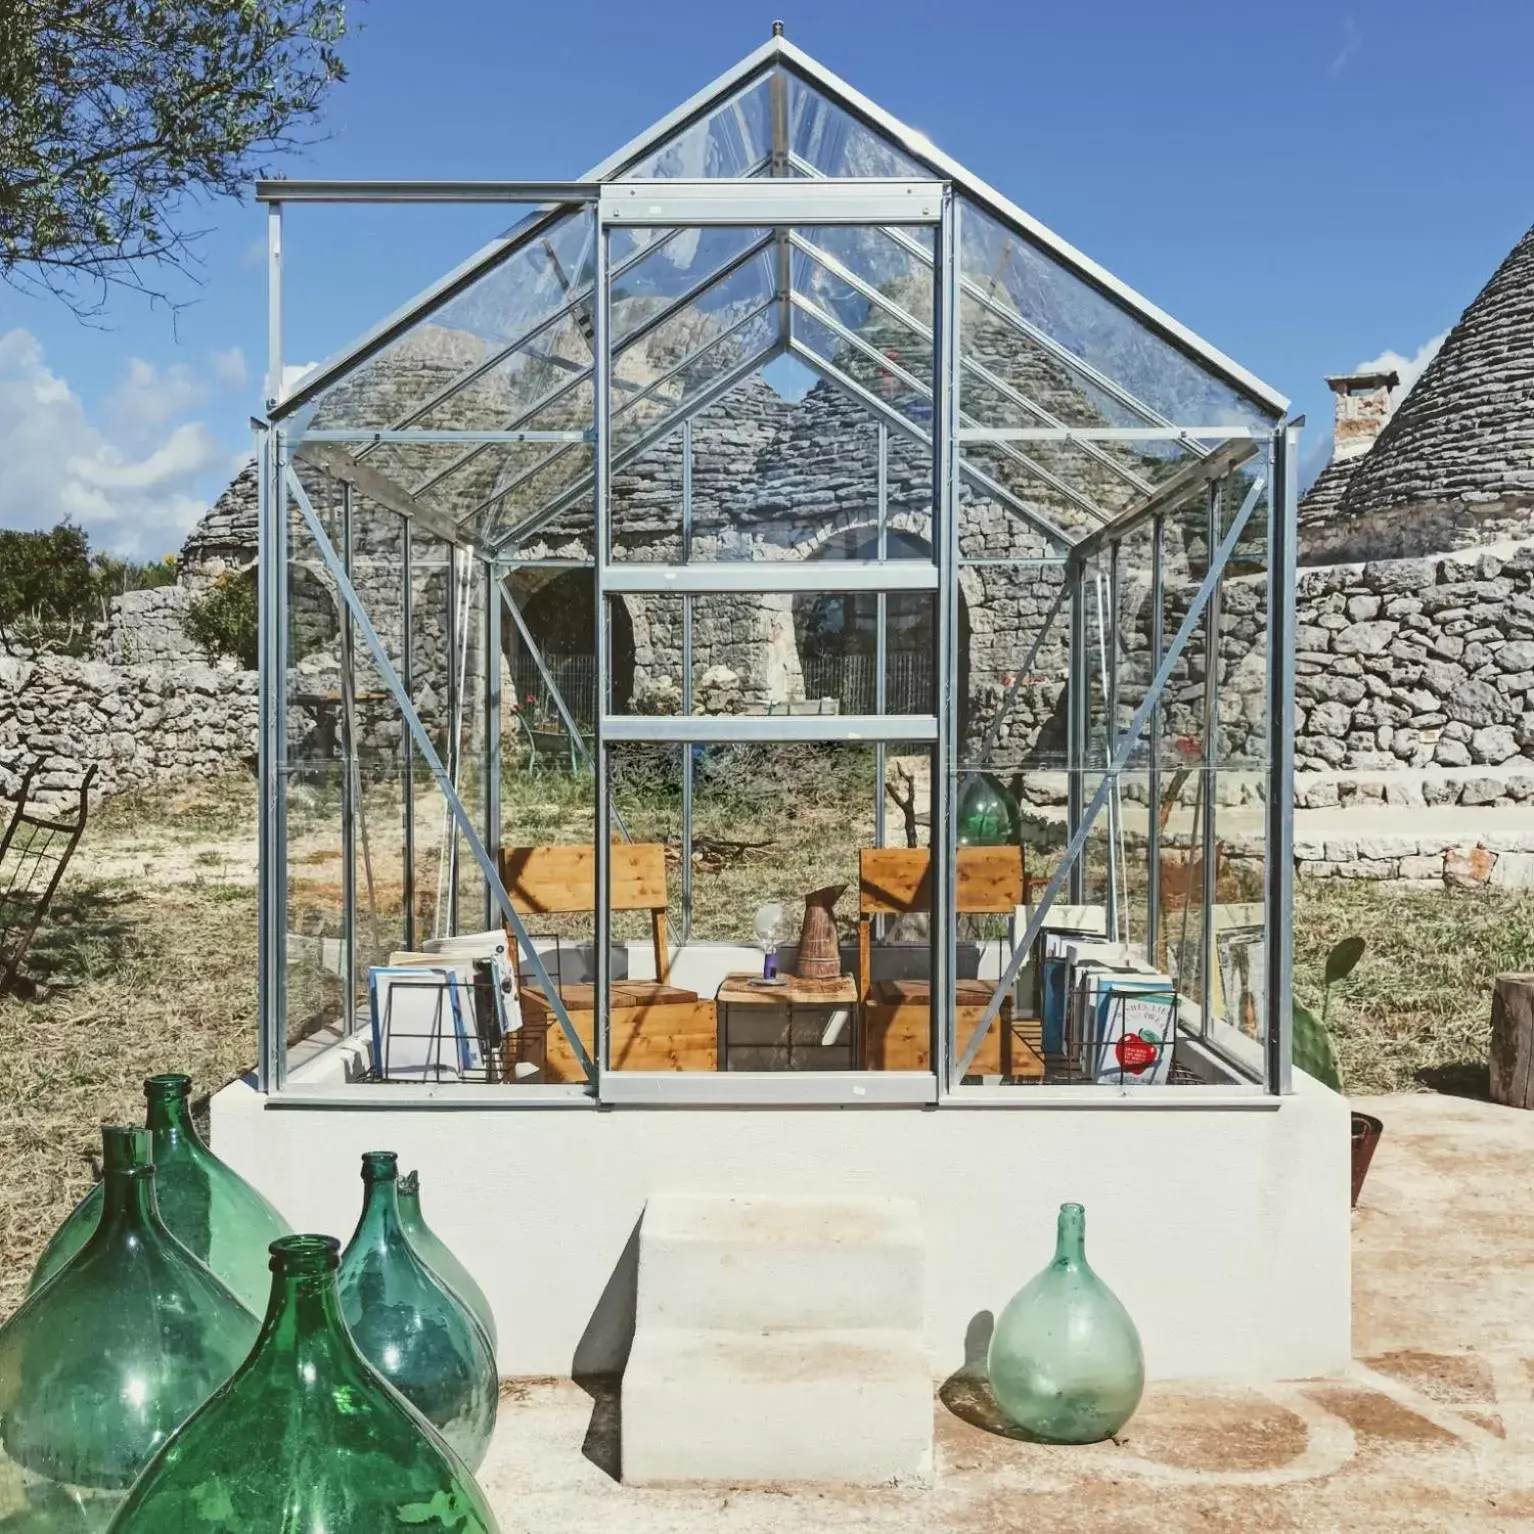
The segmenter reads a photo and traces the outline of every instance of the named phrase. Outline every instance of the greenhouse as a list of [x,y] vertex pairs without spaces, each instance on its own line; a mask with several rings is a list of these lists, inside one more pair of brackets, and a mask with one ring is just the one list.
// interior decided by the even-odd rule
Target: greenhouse
[[[618,1356],[636,1220],[655,1191],[894,1192],[917,1199],[933,1250],[926,1329],[934,1356],[952,1361],[1007,1246],[1012,1203],[1052,1207],[1060,1179],[1124,1223],[1115,1236],[1153,1369],[1224,1376],[1320,1373],[1347,1356],[1346,1104],[1290,1065],[1296,441],[1285,400],[775,32],[762,47],[578,181],[261,183],[270,236],[271,350],[260,454],[262,640],[261,1030],[258,1078],[214,1100],[220,1147],[257,1182],[325,1216],[309,1166],[374,1140],[409,1149],[469,1211],[510,1196],[528,1221],[479,1238],[498,1312],[545,1318],[503,1348],[502,1372],[575,1372]],[[509,204],[512,227],[340,354],[284,388],[284,356],[307,353],[283,328],[284,218],[341,218],[362,202]]]

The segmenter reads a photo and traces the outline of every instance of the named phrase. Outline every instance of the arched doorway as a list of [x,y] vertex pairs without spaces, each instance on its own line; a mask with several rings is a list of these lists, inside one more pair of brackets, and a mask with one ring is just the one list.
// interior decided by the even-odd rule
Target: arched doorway
[[[595,719],[595,582],[591,569],[571,569],[554,574],[524,597],[517,585],[527,577],[514,576],[512,589],[529,630],[567,707],[583,729],[590,729]],[[625,599],[609,602],[611,681],[614,712],[624,712],[631,706],[635,674],[635,649],[633,625]],[[543,686],[535,663],[512,624],[507,626],[507,656],[519,700],[542,695]]]
[[[794,626],[807,698],[836,697],[843,713],[869,714],[876,711],[877,597],[871,593],[826,593],[794,599]],[[890,593],[886,599],[886,713],[929,713],[935,711],[934,651],[935,602],[928,593]],[[866,526],[846,529],[817,550],[812,559],[867,560],[878,557],[877,532]],[[967,738],[969,715],[970,625],[967,606],[961,590],[958,619],[959,739]],[[916,535],[890,528],[885,536],[887,559],[931,559],[930,543]]]

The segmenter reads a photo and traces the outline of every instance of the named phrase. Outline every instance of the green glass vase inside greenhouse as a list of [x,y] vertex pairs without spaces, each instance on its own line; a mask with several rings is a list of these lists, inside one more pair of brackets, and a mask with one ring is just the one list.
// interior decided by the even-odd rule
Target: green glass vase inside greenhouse
[[367,1152],[362,1159],[364,1202],[358,1225],[342,1257],[338,1282],[342,1312],[362,1355],[430,1421],[472,1470],[482,1462],[494,1426],[498,1397],[498,1377],[490,1339],[463,1300],[429,1267],[412,1245],[401,1224],[397,1188],[397,1158],[393,1152]]
[[466,1305],[488,1335],[493,1353],[498,1344],[498,1335],[493,1311],[485,1294],[468,1270],[427,1224],[421,1209],[419,1173],[413,1171],[398,1179],[398,1201],[400,1222],[413,1247],[435,1274],[447,1284]]
[[[267,1297],[267,1252],[270,1241],[288,1232],[289,1226],[260,1194],[214,1155],[197,1133],[190,1114],[191,1077],[167,1073],[145,1079],[146,1125],[152,1137],[160,1215],[172,1233],[219,1277],[253,1313],[261,1314]],[[35,1292],[84,1244],[99,1221],[103,1192],[100,1184],[86,1195],[56,1232],[34,1270],[29,1292]]]
[[359,1351],[342,1316],[336,1281],[339,1243],[329,1236],[301,1235],[282,1238],[271,1245],[271,1297],[258,1340],[242,1366],[158,1453],[135,1484],[111,1526],[111,1534],[247,1534],[257,1530],[299,1534],[371,1534],[404,1528],[459,1534],[495,1534],[497,1523],[467,1467],[424,1418],[387,1385]]
[[1124,1306],[1088,1265],[1084,1249],[1085,1212],[1080,1204],[1064,1204],[1059,1213],[1055,1258],[1006,1305],[996,1323],[988,1355],[989,1380],[996,1402],[1012,1421],[1035,1438],[1056,1443],[1091,1443],[1115,1434],[1136,1410],[1144,1387],[1143,1355],[1137,1330]]
[[998,777],[991,773],[974,773],[968,776],[960,793],[957,812],[957,837],[960,846],[992,846],[1015,845],[1019,839],[1019,814],[1016,799]]
[[11,1504],[3,1529],[104,1529],[117,1503],[157,1448],[241,1363],[259,1329],[256,1317],[168,1231],[158,1212],[149,1134],[142,1129],[110,1126],[103,1130],[104,1170],[101,1216],[85,1243],[43,1287],[32,1293],[0,1331],[0,1482]]

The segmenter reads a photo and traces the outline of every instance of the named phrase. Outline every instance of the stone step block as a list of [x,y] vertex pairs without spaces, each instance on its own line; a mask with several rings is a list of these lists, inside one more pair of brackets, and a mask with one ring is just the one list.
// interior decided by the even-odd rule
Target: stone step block
[[622,1381],[621,1457],[623,1481],[634,1484],[688,1481],[751,1483],[827,1481],[873,1484],[930,1471],[934,1414],[932,1382],[919,1331],[866,1329],[743,1332],[640,1326]]
[[817,1196],[749,1197],[661,1195],[648,1200],[640,1234],[636,1323],[641,1330],[648,1326],[752,1331],[923,1327],[925,1246],[916,1205],[898,1198]]

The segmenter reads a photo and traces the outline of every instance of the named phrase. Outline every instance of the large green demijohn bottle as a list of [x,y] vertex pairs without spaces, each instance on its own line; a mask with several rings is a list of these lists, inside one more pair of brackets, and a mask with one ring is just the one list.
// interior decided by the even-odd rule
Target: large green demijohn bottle
[[1136,1410],[1144,1387],[1143,1355],[1137,1330],[1123,1305],[1088,1265],[1084,1250],[1085,1211],[1081,1205],[1069,1203],[1059,1209],[1055,1258],[1006,1305],[995,1325],[988,1356],[989,1379],[996,1402],[1010,1419],[1038,1439],[1060,1443],[1092,1443],[1115,1434]]
[[339,1242],[326,1236],[296,1234],[271,1244],[271,1297],[256,1344],[236,1373],[163,1446],[134,1485],[110,1527],[110,1534],[380,1534],[397,1529],[432,1534],[496,1534],[497,1524],[469,1470],[423,1417],[383,1381],[358,1350],[342,1317],[336,1282]]
[[397,1157],[393,1152],[375,1151],[362,1155],[363,1209],[356,1229],[342,1256],[338,1283],[342,1313],[362,1355],[431,1422],[472,1470],[482,1463],[494,1427],[498,1398],[498,1376],[490,1339],[467,1306],[417,1253],[401,1225],[397,1189]]
[[400,1221],[412,1246],[428,1265],[463,1301],[489,1336],[493,1353],[498,1344],[498,1335],[493,1311],[485,1294],[468,1270],[427,1224],[421,1209],[419,1174],[413,1171],[398,1179],[398,1201]]
[[[269,1243],[290,1229],[269,1202],[211,1152],[195,1130],[190,1113],[191,1077],[180,1074],[153,1075],[144,1082],[147,1127],[152,1135],[159,1211],[169,1230],[222,1280],[252,1312],[259,1315],[264,1309],[268,1289],[266,1260]],[[99,1184],[84,1198],[56,1232],[34,1270],[29,1292],[37,1290],[83,1245],[99,1221],[103,1191]]]
[[1015,797],[997,776],[988,772],[973,772],[968,775],[959,795],[956,818],[958,843],[962,846],[1000,846],[1017,844],[1020,836],[1019,810]]
[[0,1328],[0,1460],[0,1478],[25,1500],[0,1525],[9,1530],[103,1529],[120,1499],[154,1452],[238,1366],[258,1331],[257,1318],[167,1230],[158,1213],[149,1135],[143,1129],[109,1126],[103,1132],[105,1166],[101,1217],[82,1248]]

